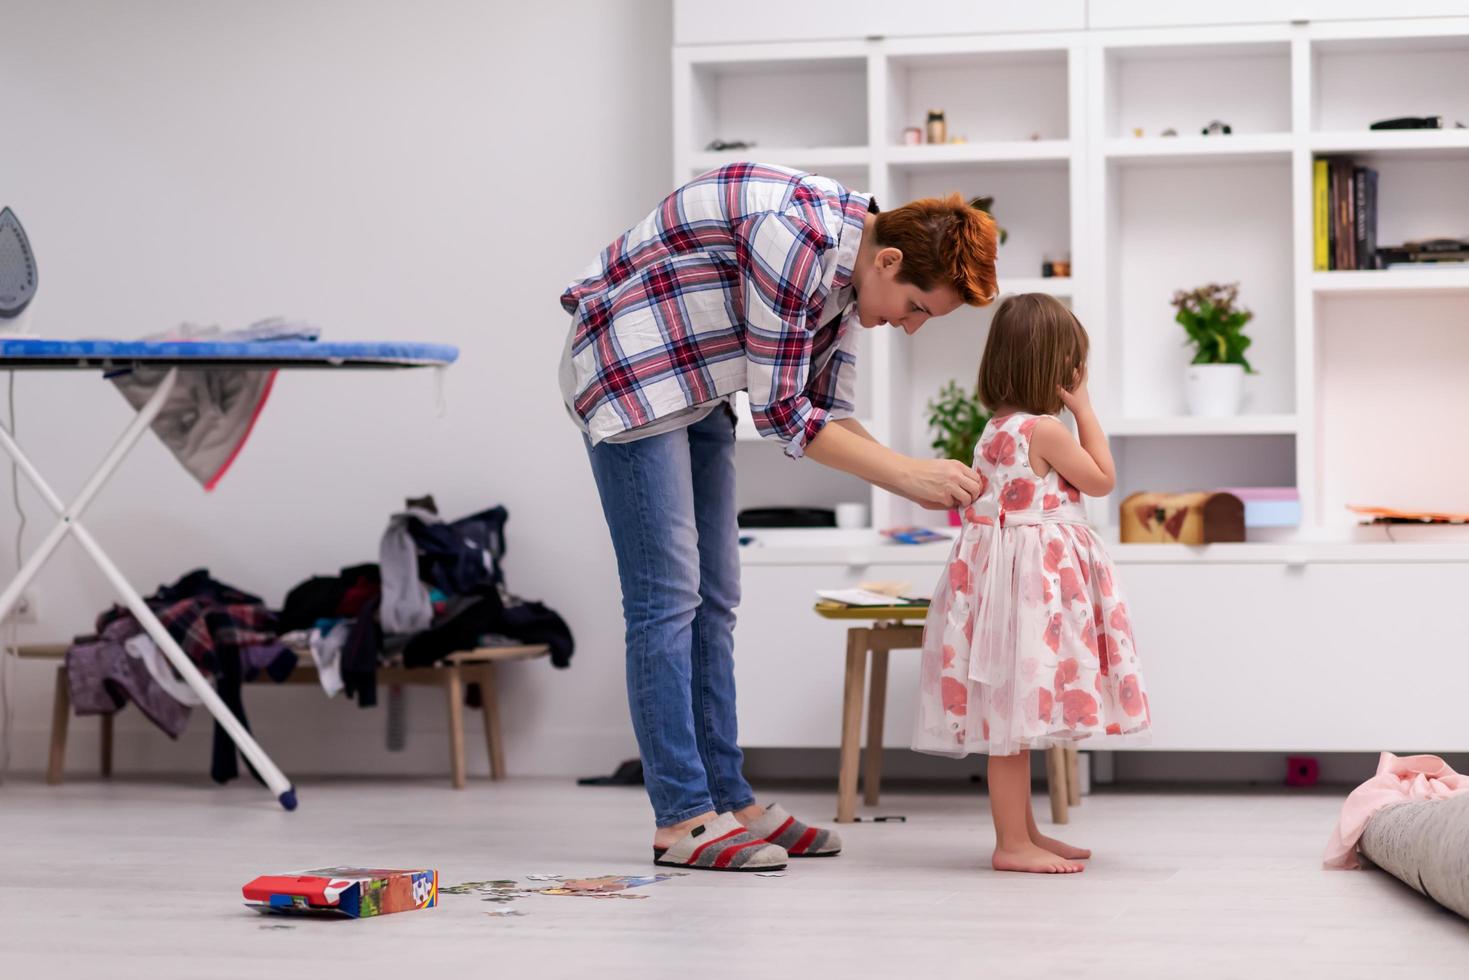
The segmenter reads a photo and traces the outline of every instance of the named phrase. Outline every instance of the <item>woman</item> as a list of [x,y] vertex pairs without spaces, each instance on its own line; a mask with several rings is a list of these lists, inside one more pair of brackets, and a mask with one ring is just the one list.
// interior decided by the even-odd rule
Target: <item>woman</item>
[[645,220],[614,241],[560,299],[572,322],[559,374],[569,414],[581,427],[618,562],[626,627],[628,697],[655,820],[654,863],[685,868],[751,871],[784,868],[788,857],[836,855],[842,845],[834,832],[807,826],[777,806],[761,806],[743,776],[735,709],[733,630],[739,595],[739,560],[735,500],[733,392],[747,391],[756,429],[795,459],[805,456],[934,509],[968,505],[981,491],[975,471],[954,460],[913,459],[882,446],[852,417],[858,329],[890,325],[913,335],[929,319],[994,297],[996,232],[989,216],[953,197],[920,200],[890,212],[830,179],[763,164],[735,163],[705,174],[669,195]]

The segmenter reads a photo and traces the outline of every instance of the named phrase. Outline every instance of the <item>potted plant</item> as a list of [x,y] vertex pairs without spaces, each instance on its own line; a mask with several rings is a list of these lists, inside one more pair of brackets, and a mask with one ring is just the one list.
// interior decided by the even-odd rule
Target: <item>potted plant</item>
[[[941,458],[954,459],[972,467],[977,444],[992,415],[979,400],[977,391],[970,393],[961,388],[955,380],[949,380],[927,404],[928,424],[934,436],[931,446]],[[960,522],[958,511],[951,508],[949,515],[950,526],[958,526]]]
[[1177,311],[1175,319],[1188,334],[1185,343],[1194,345],[1195,355],[1185,371],[1185,398],[1189,413],[1198,416],[1230,416],[1238,413],[1242,404],[1244,375],[1256,373],[1243,353],[1253,341],[1243,333],[1243,328],[1253,317],[1252,312],[1236,306],[1239,283],[1223,284],[1212,283],[1188,292],[1180,291],[1174,294],[1172,304]]
[[[969,201],[969,206],[984,212],[994,219],[993,205],[995,200],[993,196],[983,196],[974,198]],[[1004,245],[1008,238],[1008,231],[996,221],[995,225],[997,232],[997,245]]]

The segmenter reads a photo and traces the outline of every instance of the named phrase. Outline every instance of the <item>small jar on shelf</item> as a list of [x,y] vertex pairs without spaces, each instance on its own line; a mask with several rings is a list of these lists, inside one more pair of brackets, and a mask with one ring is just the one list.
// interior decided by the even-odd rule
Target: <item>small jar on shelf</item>
[[930,109],[927,116],[926,129],[927,143],[932,144],[944,144],[948,142],[947,135],[947,126],[944,111],[940,109]]

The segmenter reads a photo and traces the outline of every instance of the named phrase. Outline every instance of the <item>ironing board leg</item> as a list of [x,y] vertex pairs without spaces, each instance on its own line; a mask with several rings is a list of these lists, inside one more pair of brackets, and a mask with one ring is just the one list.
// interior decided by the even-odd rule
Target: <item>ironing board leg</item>
[[65,536],[71,533],[108,579],[138,621],[213,716],[226,731],[286,809],[294,809],[297,803],[293,787],[225,704],[80,521],[83,512],[157,416],[177,380],[177,370],[172,368],[70,505],[65,504],[50,487],[4,426],[0,426],[0,446],[17,464],[60,520],[0,595],[0,622],[5,619]]

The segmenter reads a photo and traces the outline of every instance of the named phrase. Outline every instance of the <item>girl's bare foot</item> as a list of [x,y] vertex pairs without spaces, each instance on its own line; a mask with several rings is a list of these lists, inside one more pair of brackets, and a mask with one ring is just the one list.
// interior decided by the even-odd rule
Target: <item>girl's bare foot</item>
[[1033,829],[1029,836],[1033,844],[1062,858],[1073,860],[1081,860],[1090,858],[1093,854],[1089,849],[1073,846],[1041,834]]
[[1057,855],[1033,843],[1011,848],[1003,848],[997,847],[992,856],[992,867],[998,871],[1062,874],[1082,872],[1086,866]]

